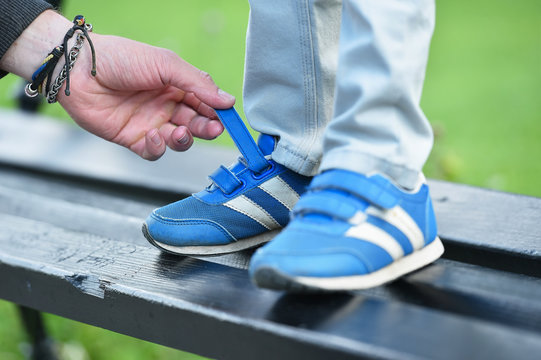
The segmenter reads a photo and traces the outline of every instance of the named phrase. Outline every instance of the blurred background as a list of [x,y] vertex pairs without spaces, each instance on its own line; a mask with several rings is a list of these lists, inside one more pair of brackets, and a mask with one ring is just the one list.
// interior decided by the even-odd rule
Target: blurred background
[[[437,22],[432,44],[422,102],[422,106],[435,131],[435,146],[424,170],[428,177],[541,197],[541,56],[541,2],[537,0],[511,0],[437,1]],[[228,0],[190,1],[164,0],[153,3],[118,0],[114,1],[96,0],[92,1],[66,0],[61,10],[71,20],[76,14],[84,14],[96,32],[123,36],[173,50],[188,61],[211,74],[218,85],[238,98],[237,109],[242,110],[242,87],[245,33],[249,8],[246,0]],[[61,350],[65,359],[195,359],[199,357],[47,314],[45,320],[52,336],[63,344]],[[16,306],[0,300],[0,360],[23,359],[27,340],[20,326]],[[0,81],[0,107],[13,108],[17,106],[16,98],[22,83],[12,74]],[[40,107],[40,112],[67,122],[71,121],[58,104]],[[211,143],[217,146],[233,146],[232,140],[225,134]]]

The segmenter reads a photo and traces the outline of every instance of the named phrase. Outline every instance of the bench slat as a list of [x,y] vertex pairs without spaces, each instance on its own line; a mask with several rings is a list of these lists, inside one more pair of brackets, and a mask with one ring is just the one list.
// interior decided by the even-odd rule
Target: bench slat
[[462,358],[480,355],[498,358],[527,356],[541,351],[541,337],[539,333],[473,318],[369,295],[352,295],[301,297],[256,289],[250,282],[246,271],[196,259],[166,256],[156,250],[84,233],[67,230],[46,223],[3,214],[0,225],[3,231],[0,235],[1,297],[28,306],[169,346],[176,347],[213,357],[228,358],[252,358],[257,353],[264,358],[309,354],[315,358],[348,358],[354,355],[394,357],[398,354],[434,358]]
[[439,234],[445,240],[446,250],[445,257],[503,270],[541,277],[541,199],[537,198],[488,190],[465,185],[453,184],[434,180],[430,182],[438,222]]

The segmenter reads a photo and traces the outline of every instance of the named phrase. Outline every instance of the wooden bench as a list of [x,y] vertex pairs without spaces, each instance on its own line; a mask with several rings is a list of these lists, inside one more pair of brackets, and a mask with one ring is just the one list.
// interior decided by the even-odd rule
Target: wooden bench
[[[186,154],[168,154],[163,160],[153,163],[141,161],[124,149],[104,142],[73,127],[34,117],[26,118],[17,113],[0,112],[0,297],[28,308],[51,313],[171,347],[218,359],[343,359],[366,358],[403,359],[539,359],[541,350],[541,199],[437,181],[430,181],[441,237],[446,247],[444,258],[429,266],[387,286],[351,293],[308,296],[294,295],[258,289],[250,282],[246,269],[251,252],[205,258],[178,257],[161,253],[147,244],[140,231],[141,222],[153,208],[178,199],[206,184],[205,176],[219,164],[233,161],[237,153],[201,144]],[[32,324],[32,310],[25,315]]]

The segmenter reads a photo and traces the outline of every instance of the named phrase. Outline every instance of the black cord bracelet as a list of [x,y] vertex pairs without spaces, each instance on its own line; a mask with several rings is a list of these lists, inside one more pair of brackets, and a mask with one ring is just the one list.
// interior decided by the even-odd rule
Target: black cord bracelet
[[[92,76],[96,76],[96,67],[95,50],[92,42],[88,34],[88,30],[91,31],[93,26],[90,24],[86,24],[85,17],[81,15],[77,15],[73,20],[74,26],[70,29],[69,29],[64,38],[63,45],[65,50],[67,47],[67,43],[70,38],[73,37],[74,33],[78,30],[82,31],[85,37],[88,41],[91,49],[92,57],[92,68],[91,72]],[[65,92],[66,96],[70,96],[70,76],[69,61],[68,52],[64,52],[65,60],[64,66],[66,71],[66,87]]]
[[58,46],[51,51],[43,61],[41,66],[36,70],[32,76],[32,82],[26,85],[25,90],[26,95],[30,97],[35,97],[41,90],[42,84],[44,80],[50,78],[50,75],[54,70],[60,58],[63,54],[63,46]]
[[[88,41],[91,49],[92,59],[92,64],[91,75],[96,77],[96,59],[94,46],[90,38],[89,33],[92,29],[92,25],[87,23],[83,15],[76,15],[73,21],[73,27],[68,30],[63,39],[63,44],[54,48],[47,56],[40,67],[36,70],[32,76],[32,82],[27,84],[25,88],[26,95],[30,97],[35,97],[40,92],[44,93],[50,103],[55,102],[57,93],[64,80],[67,81],[65,92],[66,96],[70,96],[70,72],[75,60],[76,55],[72,55],[73,52],[77,53],[82,45],[82,41],[85,37]],[[53,80],[51,76],[59,60],[62,55],[64,55],[65,61],[63,68],[53,85],[54,91],[51,87]],[[69,51],[67,50],[68,40],[72,38],[78,29],[81,33],[81,39],[76,41],[81,44],[75,50],[75,47]],[[73,61],[70,61],[70,57],[73,57]]]

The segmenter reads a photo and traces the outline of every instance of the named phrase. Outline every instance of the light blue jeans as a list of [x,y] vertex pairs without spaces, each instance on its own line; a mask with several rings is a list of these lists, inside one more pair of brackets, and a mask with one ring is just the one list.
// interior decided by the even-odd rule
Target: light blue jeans
[[314,175],[327,169],[338,168],[366,174],[377,172],[387,175],[406,188],[413,187],[431,150],[433,139],[431,128],[419,105],[430,43],[435,21],[434,0],[250,0],[251,9],[247,37],[244,88],[244,110],[250,124],[256,131],[279,136],[278,146],[272,155],[274,160],[301,174]]

